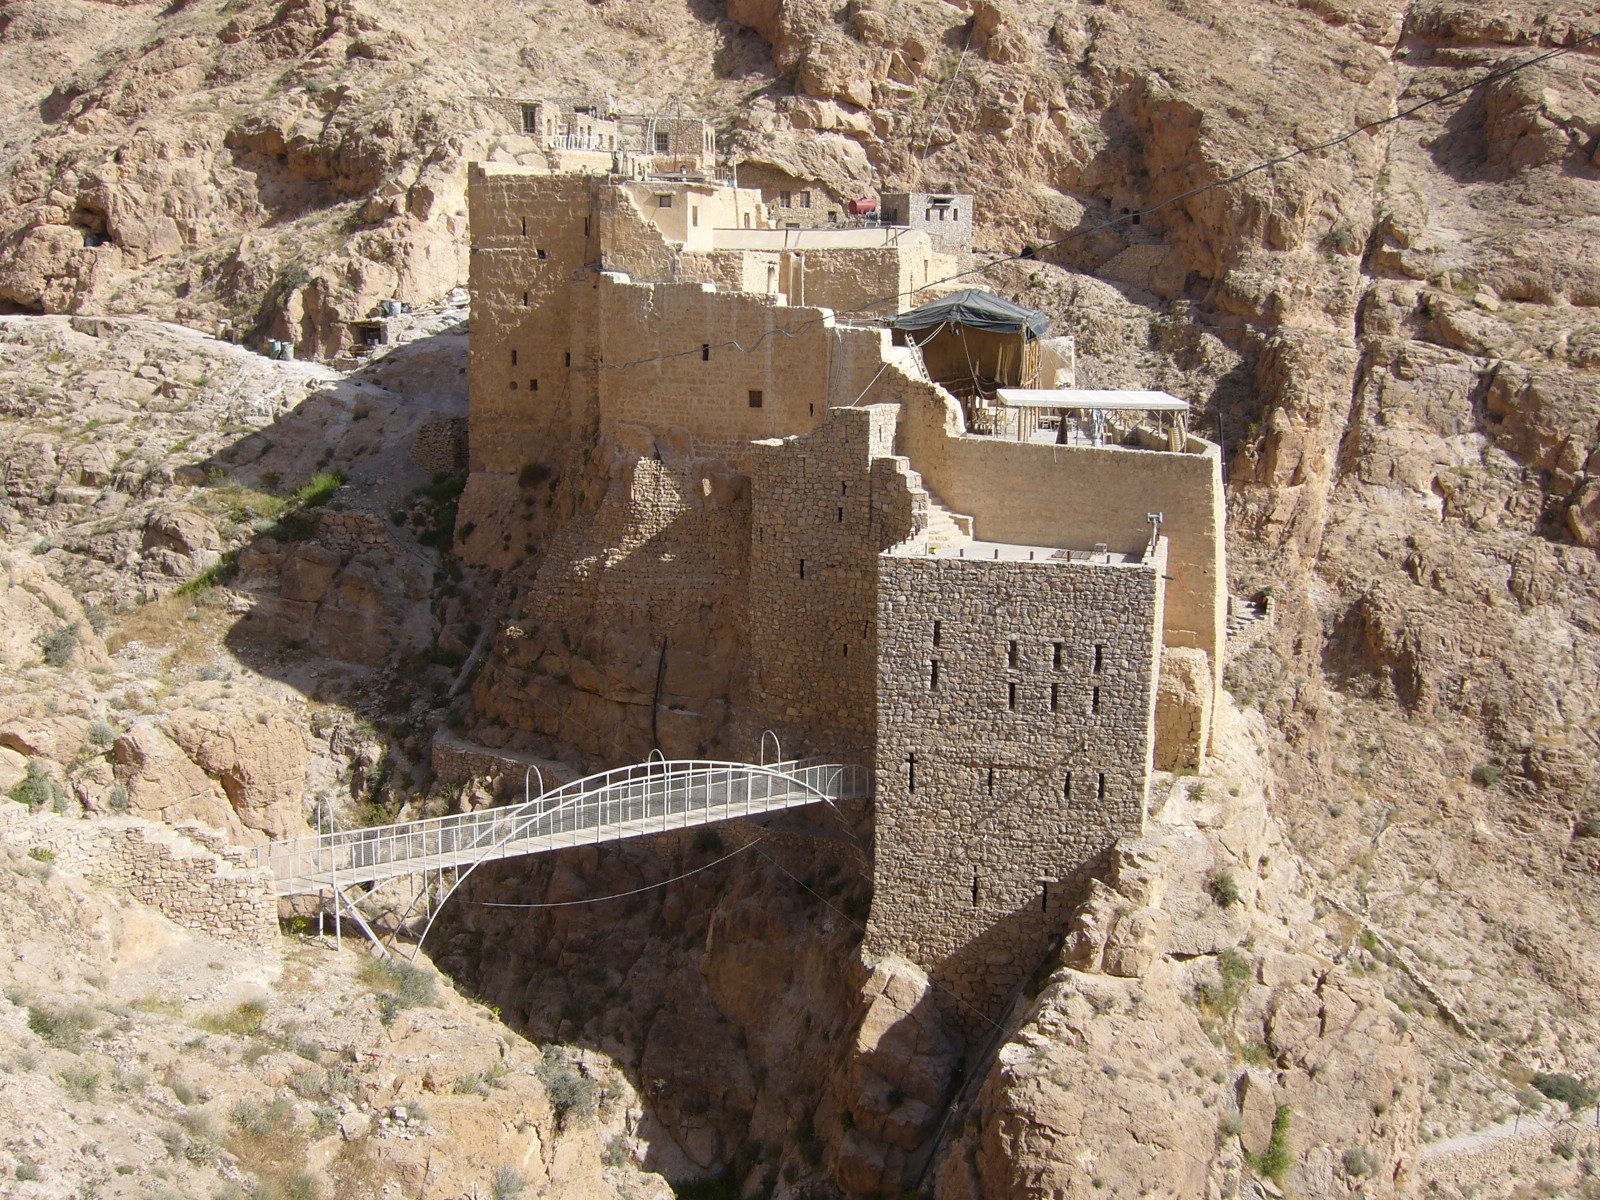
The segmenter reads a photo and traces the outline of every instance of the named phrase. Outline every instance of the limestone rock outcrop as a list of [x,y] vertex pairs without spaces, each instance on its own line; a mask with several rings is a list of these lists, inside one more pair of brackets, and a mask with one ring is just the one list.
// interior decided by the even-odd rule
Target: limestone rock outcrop
[[246,838],[245,827],[233,810],[219,785],[186,755],[153,721],[135,725],[112,746],[112,758],[117,779],[125,790],[130,811],[172,824],[195,820],[225,831],[242,840]]
[[166,723],[172,741],[220,786],[240,823],[271,838],[294,837],[309,831],[303,806],[310,758],[299,721],[285,709],[272,707],[255,700],[246,706],[218,704],[216,696],[191,697],[191,704],[167,714]]

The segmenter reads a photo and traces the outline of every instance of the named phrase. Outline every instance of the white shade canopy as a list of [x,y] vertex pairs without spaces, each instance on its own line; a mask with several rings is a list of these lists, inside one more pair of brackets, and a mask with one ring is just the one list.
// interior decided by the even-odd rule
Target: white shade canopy
[[1161,391],[1061,389],[1034,389],[1000,388],[997,393],[1000,402],[1008,407],[1037,409],[1116,410],[1187,412],[1191,406],[1186,402]]

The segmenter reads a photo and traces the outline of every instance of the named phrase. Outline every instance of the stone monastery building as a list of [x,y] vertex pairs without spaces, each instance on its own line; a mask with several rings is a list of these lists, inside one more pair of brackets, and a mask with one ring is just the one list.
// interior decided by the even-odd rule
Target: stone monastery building
[[[707,181],[476,163],[470,175],[471,264],[470,475],[461,516],[485,526],[517,504],[519,472],[571,443],[633,448],[632,540],[593,571],[667,561],[694,537],[723,537],[697,507],[748,503],[747,543],[727,548],[747,563],[741,707],[747,732],[778,731],[786,754],[816,753],[873,767],[874,890],[867,949],[906,955],[973,1009],[990,1012],[1033,972],[1115,839],[1142,831],[1153,769],[1203,765],[1226,636],[1219,448],[1187,432],[1170,396],[1073,391],[1070,345],[979,295],[928,310],[929,285],[960,266],[925,229],[885,223],[785,229],[759,192]],[[640,600],[663,612],[711,582],[686,579]],[[464,541],[468,558],[505,564],[504,550],[482,539]],[[560,136],[609,140],[619,132],[599,118]],[[662,487],[671,462],[696,463],[690,486]],[[899,193],[900,202],[932,207],[925,193]]]

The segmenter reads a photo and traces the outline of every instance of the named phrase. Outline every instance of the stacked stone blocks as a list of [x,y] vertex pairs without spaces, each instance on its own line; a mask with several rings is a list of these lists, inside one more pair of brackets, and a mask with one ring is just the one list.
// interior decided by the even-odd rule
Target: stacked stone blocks
[[247,852],[229,846],[221,833],[196,824],[168,827],[135,818],[76,821],[45,813],[29,813],[18,805],[0,810],[0,834],[7,842],[53,853],[55,866],[156,909],[178,925],[225,942],[250,947],[269,946],[278,936],[277,908],[270,873],[254,866]]
[[1086,880],[1115,841],[1143,828],[1153,740],[1154,684],[1161,623],[1164,546],[1133,562],[986,561],[905,551],[888,553],[879,560],[874,902],[868,928],[869,950],[904,954],[925,967],[956,1001],[949,1016],[970,1029],[975,1012],[987,1014],[1039,963]]

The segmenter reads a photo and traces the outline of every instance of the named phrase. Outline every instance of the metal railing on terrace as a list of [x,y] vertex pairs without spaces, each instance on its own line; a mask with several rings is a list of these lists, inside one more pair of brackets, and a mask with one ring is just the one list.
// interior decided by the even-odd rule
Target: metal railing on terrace
[[408,875],[471,867],[485,861],[540,853],[578,845],[608,842],[797,807],[866,797],[870,789],[870,772],[865,767],[801,758],[767,765],[709,760],[660,760],[619,768],[566,784],[518,805],[395,824],[274,841],[254,849],[256,864],[271,871],[277,896],[305,894]]

